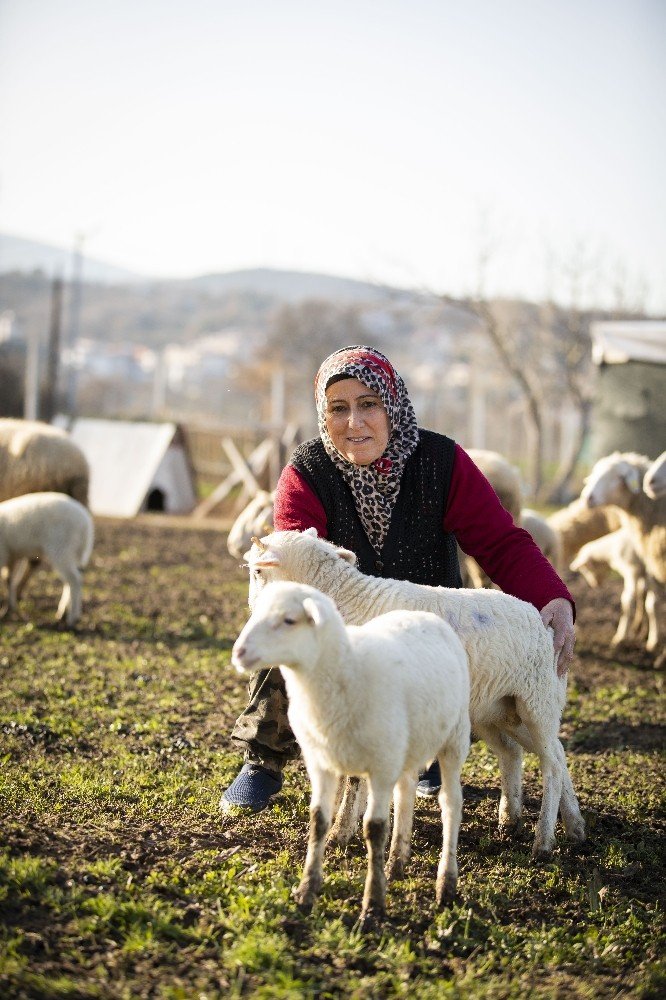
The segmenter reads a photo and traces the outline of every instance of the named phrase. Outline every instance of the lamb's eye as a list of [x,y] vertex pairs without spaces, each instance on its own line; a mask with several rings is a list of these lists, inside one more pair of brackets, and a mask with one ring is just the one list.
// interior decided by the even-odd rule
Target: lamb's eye
[[290,617],[285,617],[283,620],[284,624],[290,626],[294,625],[298,622],[294,619]]

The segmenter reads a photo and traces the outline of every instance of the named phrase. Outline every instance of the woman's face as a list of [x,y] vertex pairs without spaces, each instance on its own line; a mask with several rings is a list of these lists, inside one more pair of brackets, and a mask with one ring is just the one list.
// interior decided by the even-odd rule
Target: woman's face
[[327,430],[336,449],[349,461],[357,465],[369,465],[382,455],[388,443],[391,431],[388,414],[379,396],[355,378],[348,378],[337,382],[326,389],[326,408],[325,419]]

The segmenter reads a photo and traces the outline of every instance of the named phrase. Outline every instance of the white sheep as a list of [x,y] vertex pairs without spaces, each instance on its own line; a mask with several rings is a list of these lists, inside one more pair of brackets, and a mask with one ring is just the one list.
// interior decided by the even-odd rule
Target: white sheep
[[614,508],[597,508],[592,511],[579,496],[566,507],[554,512],[546,518],[548,525],[559,534],[562,564],[568,566],[576,554],[585,543],[621,528],[620,516]]
[[645,493],[652,499],[659,499],[666,496],[666,450],[658,458],[654,460],[645,474],[643,482],[643,488]]
[[234,522],[229,532],[227,540],[227,550],[234,559],[242,559],[244,554],[250,545],[252,536],[266,534],[273,526],[273,515],[274,493],[263,490],[259,490],[254,497],[240,513]]
[[511,514],[516,524],[520,524],[520,517],[523,489],[521,475],[518,469],[499,453],[494,451],[482,449],[467,449],[467,453],[491,484],[505,509]]
[[646,647],[650,651],[656,649],[659,642],[659,633],[657,603],[661,601],[666,580],[666,496],[655,500],[649,497],[643,490],[642,485],[651,461],[645,456],[627,452],[616,452],[599,460],[591,470],[581,494],[581,499],[591,508],[611,505],[617,510],[623,527],[627,530],[635,549],[645,565],[647,585],[645,607],[650,623]]
[[[591,587],[596,588],[606,579],[612,569],[623,578],[623,588],[621,598],[621,613],[615,634],[612,640],[612,645],[618,645],[625,640],[630,629],[633,633],[637,633],[643,621],[645,610],[647,583],[645,565],[637,553],[626,529],[622,528],[616,531],[593,540],[583,545],[570,565],[572,571],[581,573]],[[650,605],[649,629],[657,628],[651,619],[655,609]]]
[[0,418],[0,501],[24,494],[50,491],[68,494],[85,506],[88,506],[89,466],[84,454],[65,431],[41,422],[9,418]]
[[[536,857],[547,857],[553,849],[558,803],[569,840],[584,840],[584,824],[567,768],[565,754],[558,737],[560,720],[566,697],[566,677],[557,677],[552,632],[544,626],[536,607],[496,590],[459,590],[366,576],[357,571],[355,554],[318,537],[314,528],[302,532],[290,531],[274,532],[261,540],[255,539],[247,556],[250,572],[250,607],[265,583],[286,579],[315,586],[333,598],[347,624],[360,624],[392,609],[432,610],[450,624],[468,654],[471,683],[470,716],[473,730],[494,750],[499,760],[502,789],[499,812],[500,828],[509,829],[518,825],[522,810],[522,747],[539,756],[543,780],[542,804],[532,851]],[[350,839],[353,810],[349,810],[350,823],[342,823],[336,832],[339,842]]]
[[45,492],[16,497],[0,503],[0,567],[8,582],[8,605],[4,613],[18,613],[17,579],[14,568],[20,561],[37,557],[47,560],[64,584],[56,616],[58,620],[65,618],[68,626],[76,625],[81,613],[81,568],[87,564],[92,550],[94,533],[92,517],[86,508],[76,500],[61,493]]
[[[467,453],[490,483],[504,508],[510,513],[515,523],[520,526],[520,518],[523,488],[520,471],[498,452],[484,449],[468,449]],[[489,588],[493,586],[492,582],[473,557],[466,555],[458,546],[458,555],[464,587]]]
[[232,662],[241,674],[279,663],[289,697],[288,718],[304,755],[311,786],[309,842],[302,880],[294,894],[298,904],[309,911],[321,887],[325,839],[332,821],[338,779],[345,774],[367,779],[369,794],[363,827],[368,854],[368,868],[360,920],[384,913],[386,883],[383,869],[392,794],[395,814],[387,871],[388,878],[402,877],[410,846],[417,773],[428,760],[438,757],[443,781],[439,797],[443,826],[443,846],[437,874],[436,897],[439,905],[454,899],[457,880],[457,842],[462,810],[461,769],[470,747],[469,678],[465,650],[451,628],[435,614],[418,611],[392,611],[360,626],[345,626],[333,601],[315,588],[302,584],[279,582],[266,587],[255,601],[252,616],[241,632],[232,650]]
[[531,509],[525,508],[521,510],[519,523],[530,535],[543,554],[551,563],[556,570],[561,570],[561,555],[562,545],[560,535],[544,517]]

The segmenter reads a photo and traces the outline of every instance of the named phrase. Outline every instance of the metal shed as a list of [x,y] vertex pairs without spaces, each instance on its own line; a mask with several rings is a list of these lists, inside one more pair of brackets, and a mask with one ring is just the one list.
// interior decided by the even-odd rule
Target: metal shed
[[666,321],[604,321],[592,324],[593,360],[597,368],[593,409],[591,450],[593,461],[615,451],[634,451],[654,459],[666,448]]
[[120,517],[133,517],[142,511],[155,510],[176,514],[187,514],[193,510],[197,501],[195,479],[182,429],[176,424],[81,418],[75,420],[68,428],[72,438],[85,454],[91,468],[90,505],[93,514]]

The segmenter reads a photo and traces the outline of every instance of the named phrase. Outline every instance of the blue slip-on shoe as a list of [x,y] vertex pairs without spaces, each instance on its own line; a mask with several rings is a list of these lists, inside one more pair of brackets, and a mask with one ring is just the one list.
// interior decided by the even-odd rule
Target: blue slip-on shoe
[[438,795],[441,787],[441,776],[439,763],[436,759],[425,771],[419,774],[419,779],[416,790],[416,795],[420,797],[432,797]]
[[270,804],[271,800],[282,788],[282,774],[270,771],[258,763],[246,762],[232,783],[224,792],[220,801],[220,811],[225,812],[243,811],[254,812],[260,812]]

